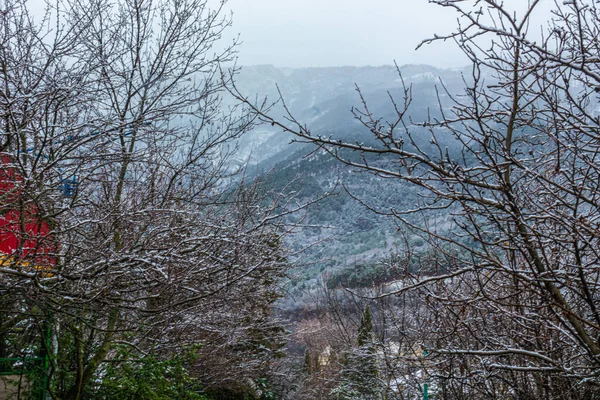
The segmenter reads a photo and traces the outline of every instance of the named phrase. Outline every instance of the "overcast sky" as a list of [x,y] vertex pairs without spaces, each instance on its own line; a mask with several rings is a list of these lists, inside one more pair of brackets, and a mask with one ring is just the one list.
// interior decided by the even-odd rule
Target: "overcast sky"
[[[423,63],[443,67],[459,67],[468,63],[452,43],[438,43],[415,50],[420,41],[438,34],[449,33],[456,25],[456,14],[448,9],[431,4],[426,0],[229,0],[227,5],[234,13],[233,33],[240,33],[243,43],[239,50],[240,65],[271,64],[283,67],[312,67],[353,65],[357,66],[392,64],[395,59],[398,64]],[[517,5],[526,4],[526,0],[504,0]],[[551,1],[546,0],[545,8],[549,9]]]

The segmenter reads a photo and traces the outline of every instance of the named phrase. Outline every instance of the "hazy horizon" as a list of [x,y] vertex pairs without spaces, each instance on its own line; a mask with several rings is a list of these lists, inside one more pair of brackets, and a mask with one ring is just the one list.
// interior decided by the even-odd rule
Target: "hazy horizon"
[[[233,24],[228,33],[230,38],[239,34],[242,42],[238,49],[238,64],[247,66],[262,65],[271,65],[281,68],[297,68],[355,66],[375,66],[392,65],[423,64],[441,68],[461,68],[471,64],[452,41],[440,41],[424,45],[418,51],[414,50],[423,40],[452,32],[457,27],[457,15],[453,10],[430,3],[426,0],[371,0],[368,4],[362,0],[228,0],[224,9],[233,12]],[[549,19],[552,0],[542,0],[534,19],[541,22]],[[504,0],[510,7],[520,11],[526,3],[522,0]]]
[[[267,63],[257,64],[244,64],[238,63],[238,67],[257,67],[268,66],[283,70],[288,69],[292,70],[301,69],[316,69],[339,68],[379,68],[390,67],[395,68],[395,65],[393,63],[374,65],[375,64],[353,65],[337,65],[315,66],[299,66],[293,67]],[[405,63],[397,63],[398,67],[401,68],[407,66],[426,66],[435,68],[441,70],[460,70],[471,66],[468,62],[463,65],[450,67],[442,67],[425,63],[414,63],[409,62]]]

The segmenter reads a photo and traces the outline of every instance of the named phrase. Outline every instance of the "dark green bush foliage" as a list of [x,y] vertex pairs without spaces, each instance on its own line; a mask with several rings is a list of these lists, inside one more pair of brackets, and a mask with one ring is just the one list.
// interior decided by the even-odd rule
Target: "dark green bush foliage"
[[376,264],[359,264],[347,267],[335,273],[327,279],[327,288],[332,289],[339,287],[358,288],[374,286],[400,279],[405,272],[381,263]]
[[94,399],[119,400],[208,400],[209,398],[202,394],[202,388],[199,381],[190,376],[185,365],[193,358],[192,352],[166,360],[162,360],[154,356],[148,356],[134,361],[132,360],[110,363],[105,370],[99,387],[91,391],[85,398]]

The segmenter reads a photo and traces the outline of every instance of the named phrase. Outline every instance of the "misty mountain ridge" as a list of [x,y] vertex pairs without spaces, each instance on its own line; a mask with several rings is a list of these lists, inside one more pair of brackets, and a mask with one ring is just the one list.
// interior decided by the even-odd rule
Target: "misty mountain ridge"
[[[398,104],[402,104],[404,95],[403,84],[411,88],[412,102],[409,114],[413,121],[423,121],[430,115],[438,114],[438,96],[445,107],[450,105],[445,91],[455,94],[462,92],[464,85],[464,77],[470,74],[470,69],[441,69],[426,65],[406,65],[399,68],[400,74],[395,66],[363,67],[289,68],[278,68],[270,65],[244,66],[236,77],[236,87],[243,95],[260,103],[266,98],[268,103],[276,102],[279,98],[278,88],[291,114],[299,121],[307,126],[314,135],[332,136],[342,139],[368,138],[369,132],[352,116],[351,109],[361,107],[361,101],[356,89],[360,88],[363,96],[378,117],[391,120],[395,117],[394,107],[390,99],[390,94]],[[236,155],[236,161],[241,164],[248,162],[254,165],[263,164],[267,169],[277,162],[285,159],[294,148],[289,146],[292,136],[282,132],[280,128],[262,125],[255,128],[239,142],[239,151]],[[268,113],[280,121],[285,122],[286,113],[280,101]]]
[[[345,167],[323,151],[314,152],[313,144],[292,143],[294,136],[275,126],[265,124],[256,127],[241,139],[236,157],[240,165],[249,162],[251,174],[265,174],[265,180],[276,190],[287,190],[295,193],[299,200],[310,200],[334,191],[334,195],[328,197],[309,208],[304,216],[293,216],[291,221],[316,226],[302,230],[293,235],[288,245],[297,250],[307,246],[311,248],[302,255],[308,266],[301,268],[299,281],[312,282],[321,274],[358,264],[373,263],[390,256],[404,239],[399,237],[397,223],[388,216],[374,214],[364,205],[351,197],[356,196],[373,208],[389,213],[390,209],[404,210],[413,208],[421,200],[419,191],[399,180],[383,178]],[[410,88],[412,100],[407,121],[414,139],[425,149],[429,146],[431,135],[428,130],[416,124],[439,114],[440,103],[446,111],[452,104],[446,90],[453,95],[460,94],[464,89],[465,76],[469,76],[471,70],[461,69],[446,70],[424,65],[405,65],[398,69],[394,66],[368,67],[303,68],[299,69],[279,68],[269,65],[243,67],[236,79],[237,89],[247,97],[261,103],[265,97],[272,102],[279,99],[278,88],[290,113],[314,135],[328,136],[347,141],[368,143],[373,140],[372,133],[353,116],[351,110],[362,108],[357,86],[374,115],[383,121],[396,119],[396,113],[390,95],[401,108],[404,101],[404,87]],[[285,109],[280,101],[268,113],[279,121],[287,122]],[[449,133],[440,132],[440,140],[455,148],[456,143]],[[411,245],[418,249],[425,244],[417,235],[409,234]],[[448,215],[438,216],[438,226],[449,226]],[[394,163],[391,157],[379,157],[379,163]],[[349,153],[348,157],[360,157],[359,153]]]

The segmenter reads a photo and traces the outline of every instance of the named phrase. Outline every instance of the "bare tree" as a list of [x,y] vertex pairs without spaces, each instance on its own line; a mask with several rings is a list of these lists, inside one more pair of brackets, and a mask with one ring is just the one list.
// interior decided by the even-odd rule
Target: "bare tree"
[[[276,214],[287,205],[263,187],[236,180],[227,164],[231,141],[246,131],[253,120],[240,108],[225,109],[220,95],[229,83],[221,79],[220,65],[233,59],[235,42],[224,46],[218,41],[231,20],[223,15],[224,1],[211,10],[205,0],[126,0],[110,3],[98,0],[49,2],[44,15],[33,18],[25,0],[0,0],[0,145],[4,172],[0,194],[2,213],[21,216],[1,225],[2,233],[19,238],[0,264],[3,277],[2,293],[8,303],[20,298],[21,307],[5,307],[4,322],[16,316],[52,326],[53,340],[43,341],[52,364],[49,375],[53,397],[80,400],[108,359],[119,363],[117,346],[128,346],[139,358],[149,353],[167,356],[191,346],[200,350],[196,373],[210,386],[216,387],[226,381],[248,386],[268,368],[269,362],[276,355],[282,329],[270,314],[287,262],[282,255],[281,237],[285,232]],[[32,346],[26,343],[0,353],[7,355]]]
[[[599,394],[600,341],[598,230],[600,187],[598,93],[600,85],[599,42],[600,10],[595,2],[582,0],[554,1],[552,19],[540,30],[531,26],[532,15],[550,2],[530,0],[516,12],[496,0],[431,0],[459,16],[456,32],[425,41],[453,41],[472,62],[471,74],[465,78],[465,90],[463,94],[445,93],[442,82],[438,91],[452,100],[450,108],[440,99],[440,107],[427,122],[410,121],[411,88],[406,86],[404,99],[392,100],[397,115],[393,121],[383,121],[364,102],[353,114],[374,137],[368,146],[321,136],[290,116],[287,121],[274,121],[258,106],[254,108],[262,118],[316,145],[348,165],[388,178],[395,178],[421,189],[423,201],[411,210],[394,210],[389,213],[429,239],[430,247],[445,260],[438,274],[408,281],[389,296],[411,291],[424,295],[429,306],[428,323],[415,328],[436,327],[419,332],[429,351],[431,374],[438,377],[446,398],[547,398],[598,398]],[[435,229],[408,216],[425,212],[447,213],[454,225],[447,230]],[[362,152],[361,162],[347,156],[351,152]],[[421,137],[429,137],[430,145],[423,147]]]

